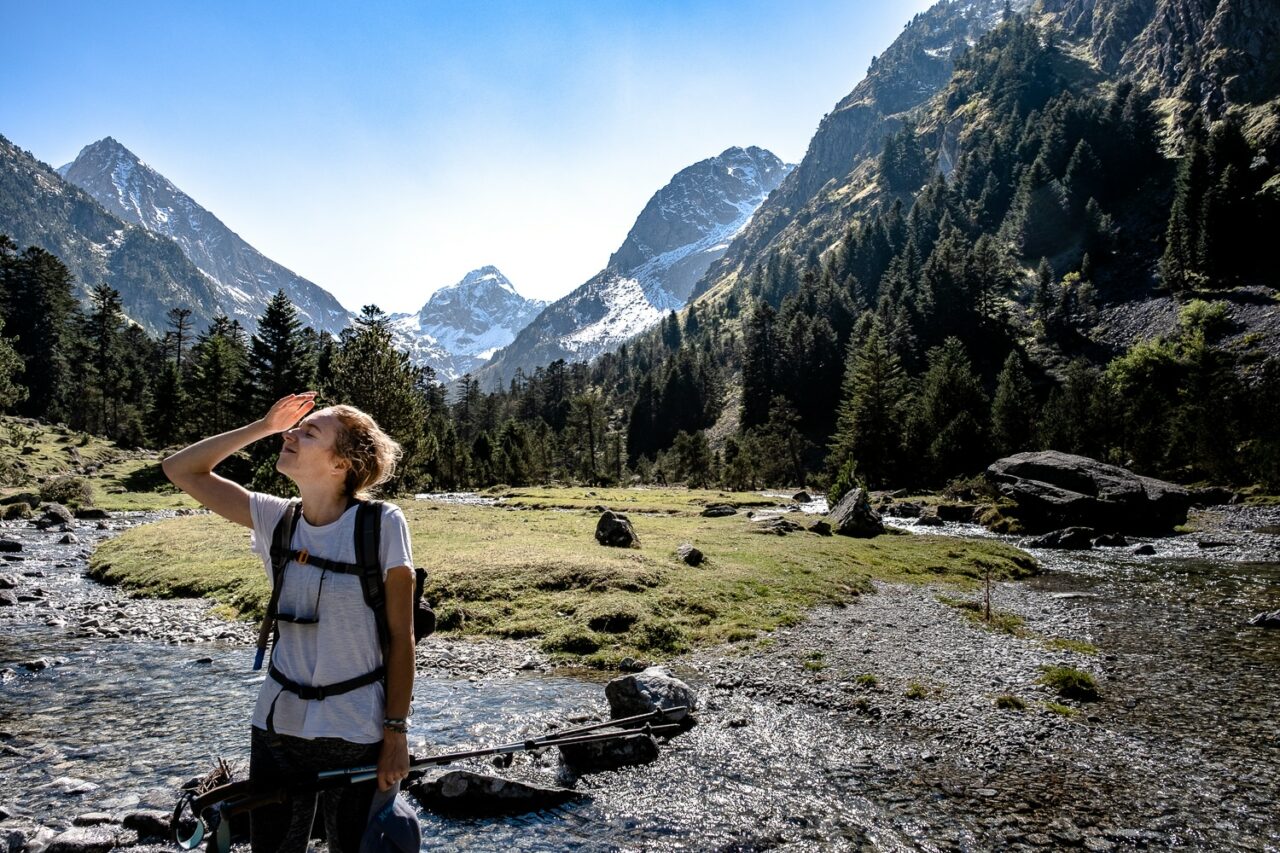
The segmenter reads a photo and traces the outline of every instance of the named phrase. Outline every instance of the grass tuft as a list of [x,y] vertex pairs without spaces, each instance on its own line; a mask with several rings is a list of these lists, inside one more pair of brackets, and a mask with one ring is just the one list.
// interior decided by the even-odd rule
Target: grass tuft
[[1070,666],[1042,666],[1041,683],[1055,690],[1064,698],[1086,701],[1097,701],[1100,697],[1096,681],[1091,674]]

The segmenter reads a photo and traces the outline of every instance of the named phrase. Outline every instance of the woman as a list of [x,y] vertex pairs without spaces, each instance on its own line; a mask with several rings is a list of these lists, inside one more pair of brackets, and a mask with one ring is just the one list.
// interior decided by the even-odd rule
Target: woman
[[[284,433],[277,469],[298,485],[303,510],[289,547],[300,554],[287,564],[279,593],[279,636],[271,655],[271,668],[259,694],[252,721],[250,778],[262,782],[284,781],[296,774],[377,763],[377,788],[385,792],[405,778],[409,768],[406,728],[414,676],[413,603],[414,575],[409,534],[400,508],[384,504],[378,556],[384,572],[388,642],[385,660],[373,611],[366,605],[358,576],[302,564],[303,553],[339,563],[355,564],[355,510],[369,490],[390,478],[401,449],[367,414],[347,405],[315,411],[314,391],[282,397],[261,420],[193,444],[163,461],[164,474],[178,487],[217,514],[253,530],[252,543],[272,578],[270,550],[274,529],[289,507],[288,500],[248,490],[213,473],[213,467],[240,448],[276,433]],[[306,851],[316,806],[316,794],[296,795],[285,804],[256,810],[250,824],[254,853]],[[356,853],[373,795],[372,785],[358,785],[320,795],[330,851]],[[353,680],[363,684],[316,700],[297,695],[298,686],[323,687]]]

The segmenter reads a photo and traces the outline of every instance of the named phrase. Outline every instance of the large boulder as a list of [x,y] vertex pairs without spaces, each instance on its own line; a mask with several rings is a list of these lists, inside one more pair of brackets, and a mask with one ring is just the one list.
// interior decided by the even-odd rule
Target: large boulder
[[599,519],[595,533],[595,537],[601,545],[626,548],[639,547],[638,537],[626,514],[605,510]]
[[659,756],[658,743],[652,735],[637,735],[623,739],[559,746],[561,760],[568,773],[566,778],[570,779],[584,774],[617,769],[621,767],[653,763]]
[[669,674],[663,667],[648,667],[642,672],[613,679],[606,685],[605,692],[614,720],[652,712],[659,709],[667,709],[683,706],[688,710],[668,716],[668,722],[680,721],[696,708],[696,693],[689,685]]
[[1074,526],[1086,526],[1127,533],[1163,532],[1185,521],[1193,499],[1186,489],[1175,484],[1135,474],[1131,471],[1086,457],[1052,451],[1018,453],[996,461],[987,468],[986,477],[1004,495],[1017,503],[1017,515],[1029,529],[1042,531]]
[[883,534],[885,530],[880,514],[871,507],[867,492],[861,488],[854,488],[847,492],[829,513],[827,519],[834,533],[847,536],[867,538]]
[[1094,547],[1094,539],[1098,536],[1097,531],[1086,527],[1071,527],[1051,532],[1040,537],[1023,541],[1022,546],[1029,547],[1047,549],[1078,550],[1088,550]]
[[55,527],[67,528],[74,523],[74,518],[71,512],[60,504],[51,502],[40,505],[39,510],[40,514],[33,522],[37,528],[43,530]]
[[410,786],[408,790],[427,810],[447,815],[492,816],[520,814],[558,806],[584,795],[565,788],[536,786],[496,776],[458,769],[448,771]]

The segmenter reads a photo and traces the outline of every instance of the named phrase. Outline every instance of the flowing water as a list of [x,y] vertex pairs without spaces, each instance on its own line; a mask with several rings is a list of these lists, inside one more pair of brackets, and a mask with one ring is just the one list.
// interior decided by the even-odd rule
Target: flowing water
[[[173,645],[147,639],[74,639],[56,613],[74,603],[118,600],[119,594],[84,578],[86,548],[55,545],[58,535],[5,523],[0,536],[23,541],[25,561],[0,567],[0,573],[43,588],[47,605],[28,602],[0,610],[0,808],[58,826],[81,812],[169,806],[176,785],[209,769],[213,757],[247,755],[247,721],[262,675],[251,671],[251,649],[231,642]],[[1165,775],[1193,809],[1196,797],[1214,797],[1239,806],[1240,820],[1227,827],[1236,849],[1274,849],[1280,837],[1256,816],[1280,795],[1275,673],[1280,672],[1280,633],[1243,626],[1255,612],[1280,608],[1280,537],[1251,531],[1280,520],[1277,511],[1232,509],[1213,536],[1153,540],[1158,554],[1139,558],[1125,549],[1037,553],[1051,571],[1029,584],[1091,611],[1095,643],[1115,656],[1114,699],[1128,710],[1127,725],[1152,737],[1178,737],[1185,745]],[[554,810],[508,819],[442,819],[423,812],[424,850],[621,850],[932,849],[921,840],[937,833],[893,820],[891,805],[862,795],[846,761],[864,734],[804,705],[760,701],[747,736],[728,723],[703,724],[669,744],[654,765],[585,777],[577,784],[585,799]],[[588,679],[525,672],[482,679],[418,677],[410,741],[417,752],[515,740],[576,714],[605,710],[601,685]],[[513,771],[550,782],[553,768],[524,756]],[[949,525],[942,533],[985,536],[976,528]],[[76,533],[86,542],[103,535],[82,522]],[[1126,694],[1126,671],[1141,688]]]

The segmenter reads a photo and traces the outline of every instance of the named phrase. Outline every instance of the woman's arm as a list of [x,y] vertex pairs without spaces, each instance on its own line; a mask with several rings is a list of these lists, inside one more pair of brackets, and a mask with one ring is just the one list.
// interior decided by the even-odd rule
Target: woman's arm
[[163,461],[162,469],[172,483],[212,511],[236,523],[253,528],[248,491],[238,484],[213,473],[213,468],[231,454],[255,441],[290,428],[314,407],[314,392],[286,396],[275,403],[263,418],[241,428],[204,439],[181,450]]
[[[413,630],[414,591],[415,573],[408,565],[388,569],[385,580],[386,608],[389,642],[385,664],[387,669],[385,715],[389,718],[407,718],[412,695],[415,667],[415,654]],[[378,766],[378,789],[385,791],[405,777],[410,769],[406,734],[384,729],[384,739]]]

